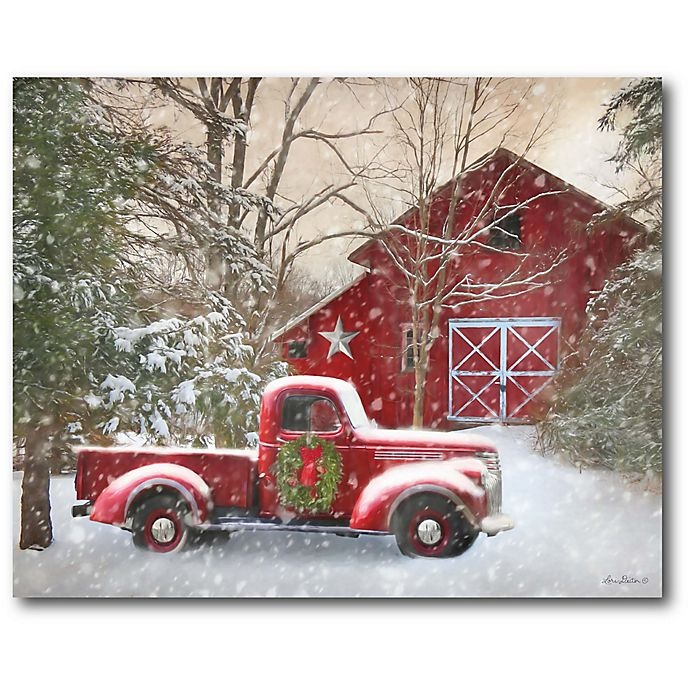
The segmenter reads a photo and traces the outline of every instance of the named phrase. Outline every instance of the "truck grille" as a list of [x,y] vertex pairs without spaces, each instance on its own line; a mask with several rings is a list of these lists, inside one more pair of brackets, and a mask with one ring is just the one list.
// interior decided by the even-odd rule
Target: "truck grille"
[[394,461],[398,462],[405,461],[437,461],[442,459],[443,455],[440,451],[435,451],[420,449],[377,449],[374,453],[374,461]]
[[487,495],[487,514],[490,515],[500,513],[502,509],[502,479],[500,470],[487,472],[484,476],[484,485]]
[[491,471],[500,471],[500,460],[498,454],[494,452],[488,452],[480,451],[475,453],[475,457],[483,462],[487,468]]

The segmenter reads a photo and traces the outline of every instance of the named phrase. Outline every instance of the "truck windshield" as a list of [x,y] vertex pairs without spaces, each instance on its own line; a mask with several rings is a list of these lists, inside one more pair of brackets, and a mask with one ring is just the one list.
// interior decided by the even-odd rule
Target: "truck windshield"
[[352,388],[347,387],[340,391],[341,399],[351,424],[353,428],[357,428],[371,426],[357,392]]

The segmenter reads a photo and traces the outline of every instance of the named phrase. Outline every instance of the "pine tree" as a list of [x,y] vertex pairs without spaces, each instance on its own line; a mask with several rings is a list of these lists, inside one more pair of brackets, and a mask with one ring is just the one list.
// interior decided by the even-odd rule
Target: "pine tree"
[[121,356],[118,365],[86,398],[96,417],[102,420],[98,425],[105,435],[128,432],[150,443],[169,445],[220,446],[244,447],[256,445],[261,394],[267,381],[288,373],[283,363],[270,363],[260,368],[253,366],[254,353],[241,332],[233,331],[238,324],[220,299],[217,309],[192,318],[173,317],[160,319],[137,327],[117,327],[112,332],[115,346]]
[[[177,257],[192,260],[180,236],[201,233],[209,224],[210,197],[251,205],[263,200],[240,190],[209,184],[207,167],[195,147],[177,145],[163,134],[123,126],[106,104],[95,101],[89,82],[63,79],[17,79],[14,84],[13,276],[14,318],[14,437],[25,441],[20,548],[46,548],[52,541],[49,490],[50,465],[73,441],[118,442],[118,433],[130,431],[153,443],[250,445],[255,441],[260,395],[267,379],[286,372],[283,366],[269,362],[256,372],[254,351],[246,342],[246,328],[236,303],[221,293],[190,284],[165,284],[160,275],[174,275]],[[215,244],[228,266],[251,290],[268,291],[273,274],[242,238],[227,231]],[[145,225],[144,217],[173,227],[169,233]],[[170,298],[184,307],[185,314],[171,313]]]
[[661,164],[662,136],[662,88],[660,79],[648,78],[631,83],[612,98],[599,124],[601,129],[615,129],[623,112],[631,115],[622,130],[621,142],[612,160],[619,172],[637,176],[636,190],[615,210],[641,219],[648,229],[645,246],[620,268],[588,306],[588,324],[579,347],[578,364],[564,371],[557,383],[559,391],[556,403],[541,428],[542,438],[548,447],[565,452],[576,462],[598,464],[628,472],[660,474],[662,469],[662,191]]
[[[257,296],[275,292],[275,273],[240,229],[228,223],[228,215],[219,211],[232,207],[238,211],[271,213],[272,206],[266,198],[217,179],[217,170],[209,163],[204,148],[180,141],[173,131],[150,122],[146,114],[146,100],[118,99],[112,91],[102,90],[102,80],[89,81],[89,94],[119,135],[147,142],[152,148],[154,162],[134,202],[120,212],[127,241],[126,251],[120,256],[122,268],[137,284],[139,309],[135,317],[111,329],[111,339],[120,357],[104,379],[97,381],[87,397],[92,418],[90,424],[104,434],[106,442],[123,440],[121,433],[133,434],[151,444],[250,445],[255,441],[261,391],[267,380],[287,371],[268,357],[260,358],[249,340],[245,301],[254,302]],[[226,137],[242,124],[228,119]],[[223,282],[219,280],[211,265],[222,266]]]
[[117,353],[108,332],[118,323],[130,319],[131,289],[120,277],[117,258],[121,250],[117,219],[120,207],[132,198],[148,164],[146,148],[113,138],[99,122],[97,113],[86,105],[83,89],[74,79],[17,79],[14,83],[13,220],[14,434],[26,440],[21,515],[20,548],[46,548],[52,541],[49,494],[49,458],[67,441],[66,429],[77,429],[85,408],[84,395],[108,369]]

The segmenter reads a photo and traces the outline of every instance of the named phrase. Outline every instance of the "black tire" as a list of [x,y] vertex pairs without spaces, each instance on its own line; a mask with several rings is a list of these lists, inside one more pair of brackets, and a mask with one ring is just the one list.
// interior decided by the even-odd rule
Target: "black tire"
[[142,500],[134,509],[132,515],[132,524],[133,542],[136,547],[159,553],[170,553],[185,548],[190,539],[189,507],[181,497],[170,494],[158,494]]
[[474,528],[454,502],[437,493],[426,492],[413,495],[403,501],[392,516],[390,528],[396,539],[400,551],[405,555],[411,557],[425,557],[446,558],[458,556],[471,547],[478,535],[478,530]]

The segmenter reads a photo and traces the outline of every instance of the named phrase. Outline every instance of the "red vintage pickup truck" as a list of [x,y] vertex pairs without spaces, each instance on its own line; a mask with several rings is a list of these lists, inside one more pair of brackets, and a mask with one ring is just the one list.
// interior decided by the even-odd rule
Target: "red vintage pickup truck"
[[199,530],[275,530],[329,533],[342,536],[394,534],[401,552],[409,556],[448,557],[458,555],[470,547],[481,531],[491,536],[513,527],[511,519],[501,513],[501,473],[496,446],[482,437],[439,432],[377,429],[369,422],[355,388],[350,383],[330,377],[290,376],[269,383],[262,398],[258,450],[139,447],[77,447],[76,495],[82,503],[73,506],[72,514],[132,531],[134,545],[164,554],[182,548],[191,534]]

